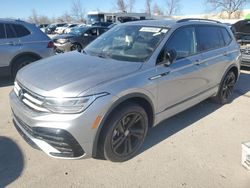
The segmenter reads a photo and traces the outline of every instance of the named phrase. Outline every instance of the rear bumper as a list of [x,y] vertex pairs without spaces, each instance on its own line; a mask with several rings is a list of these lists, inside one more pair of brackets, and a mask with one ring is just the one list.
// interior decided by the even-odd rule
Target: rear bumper
[[61,53],[67,52],[71,51],[72,44],[70,43],[61,44],[57,43],[54,43],[55,47],[55,49],[54,49],[56,54]]

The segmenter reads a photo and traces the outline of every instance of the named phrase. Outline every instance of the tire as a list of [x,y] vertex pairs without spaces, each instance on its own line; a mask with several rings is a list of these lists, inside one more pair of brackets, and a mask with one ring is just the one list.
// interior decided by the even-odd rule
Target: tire
[[231,72],[228,72],[221,83],[219,90],[217,94],[214,98],[214,101],[220,104],[225,104],[230,102],[231,100],[231,98],[236,81],[236,76],[234,72],[233,71],[229,71]]
[[148,118],[147,114],[143,108],[138,105],[133,103],[129,103],[128,105],[122,107],[115,111],[115,112],[109,120],[104,125],[105,129],[101,136],[102,140],[104,157],[108,160],[115,162],[123,162],[133,158],[141,147],[144,142],[148,129]]
[[32,56],[23,56],[21,57],[20,57],[14,61],[12,69],[12,77],[15,78],[18,71],[25,66],[39,59],[39,58]]
[[79,43],[74,43],[71,48],[71,51],[75,51],[75,50],[79,52],[81,52],[83,48],[82,47]]

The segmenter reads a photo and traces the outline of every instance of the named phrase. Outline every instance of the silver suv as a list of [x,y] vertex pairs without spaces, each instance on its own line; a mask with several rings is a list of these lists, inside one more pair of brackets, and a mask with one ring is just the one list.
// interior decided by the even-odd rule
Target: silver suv
[[235,84],[239,76],[241,56],[240,50],[230,30],[224,25],[213,21],[205,20],[186,19],[177,21],[157,21],[153,20],[133,22],[118,25],[99,37],[84,49],[83,53],[71,52],[49,58],[25,67],[17,74],[14,89],[10,94],[10,100],[13,113],[14,124],[22,136],[34,146],[39,148],[50,156],[58,158],[71,158],[104,157],[109,160],[116,162],[126,161],[136,155],[143,143],[149,128],[170,117],[208,98],[212,97],[222,104],[229,102]]
[[32,62],[49,56],[53,55],[53,50],[54,46],[52,41],[38,28],[33,24],[28,23],[23,21],[10,19],[0,19],[0,76],[11,75],[14,77],[19,69]]

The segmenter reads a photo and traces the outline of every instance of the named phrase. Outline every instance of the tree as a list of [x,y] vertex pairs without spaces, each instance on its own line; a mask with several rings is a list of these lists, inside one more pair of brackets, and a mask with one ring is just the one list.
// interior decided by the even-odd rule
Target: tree
[[35,9],[32,9],[32,11],[31,16],[28,17],[28,21],[32,23],[39,24],[38,15]]
[[118,10],[122,12],[126,12],[127,10],[127,6],[125,2],[123,1],[125,0],[117,0],[117,4],[116,2]]
[[128,3],[128,11],[131,13],[133,11],[135,0],[129,0]]
[[83,8],[82,4],[80,0],[72,0],[71,11],[71,13],[72,17],[76,20],[74,21],[81,22],[85,22],[85,17],[84,19],[85,14],[85,10]]
[[153,9],[153,14],[156,15],[163,15],[163,11],[161,9],[158,5],[159,4],[155,3]]
[[238,12],[246,5],[250,2],[250,0],[206,0],[207,3],[211,5],[212,9],[217,10],[219,10],[223,12],[226,12],[229,19],[232,18],[232,15]]
[[180,9],[180,0],[166,0],[167,6],[167,16],[171,16],[177,13],[178,13],[178,12]]
[[152,0],[146,0],[146,13],[150,15],[151,15],[151,8]]

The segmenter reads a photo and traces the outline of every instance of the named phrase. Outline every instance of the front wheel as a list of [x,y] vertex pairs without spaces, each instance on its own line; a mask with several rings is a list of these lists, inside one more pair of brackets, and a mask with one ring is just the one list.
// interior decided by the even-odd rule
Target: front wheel
[[141,147],[145,139],[147,133],[148,127],[148,119],[147,114],[144,109],[140,106],[136,104],[131,103],[118,110],[104,126],[106,129],[103,136],[103,144],[104,154],[105,158],[111,161],[116,162],[121,162],[126,161],[130,159],[135,156],[138,151]]
[[228,72],[221,84],[219,90],[219,91],[215,97],[216,102],[221,104],[225,104],[229,102],[232,95],[233,91],[236,81],[236,74],[235,76],[234,72],[230,71],[231,72]]
[[72,45],[71,50],[72,51],[76,51],[81,52],[82,50],[82,46],[80,44],[76,43]]

